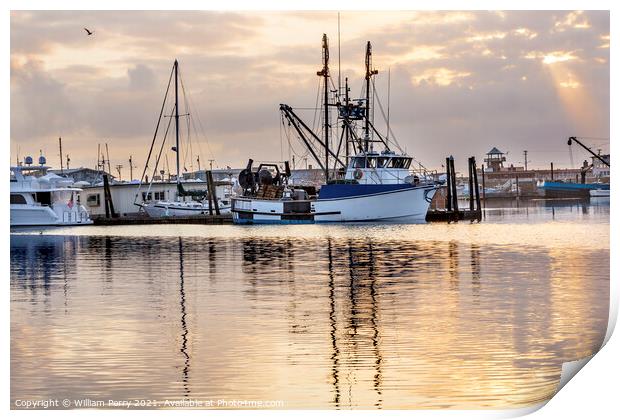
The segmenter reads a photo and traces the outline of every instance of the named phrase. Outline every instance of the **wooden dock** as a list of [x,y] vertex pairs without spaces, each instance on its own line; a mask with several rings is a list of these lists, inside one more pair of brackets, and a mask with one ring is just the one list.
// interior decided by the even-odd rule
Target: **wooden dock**
[[426,219],[427,222],[454,222],[466,220],[473,221],[479,221],[481,217],[480,211],[476,210],[459,210],[455,211],[443,209],[432,209],[427,212]]
[[158,218],[153,218],[146,216],[128,216],[112,218],[98,217],[93,219],[94,224],[103,226],[124,225],[138,225],[161,224],[228,224],[232,224],[232,214],[214,215],[206,215],[190,216],[173,216]]

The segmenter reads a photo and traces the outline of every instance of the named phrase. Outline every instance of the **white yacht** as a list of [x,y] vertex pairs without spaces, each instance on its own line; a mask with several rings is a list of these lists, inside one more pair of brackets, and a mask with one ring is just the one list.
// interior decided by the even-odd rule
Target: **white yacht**
[[39,159],[39,166],[32,166],[32,157],[26,157],[24,165],[11,167],[10,192],[10,226],[41,226],[78,225],[93,224],[87,211],[77,200],[81,189],[72,187],[74,179],[61,177],[55,174],[46,172],[50,168],[45,165],[45,159],[42,155]]

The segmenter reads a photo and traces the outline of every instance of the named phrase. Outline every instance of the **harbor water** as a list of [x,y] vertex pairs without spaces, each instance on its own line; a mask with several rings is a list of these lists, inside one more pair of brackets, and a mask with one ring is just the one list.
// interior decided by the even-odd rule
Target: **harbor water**
[[600,347],[606,332],[609,306],[609,198],[598,201],[508,202],[486,210],[483,223],[407,225],[332,225],[264,226],[169,225],[53,228],[12,230],[10,246],[11,404],[16,409],[15,400],[206,400],[278,402],[282,408],[360,409],[375,408],[515,408],[541,403],[552,397],[558,385],[562,363],[591,355]]

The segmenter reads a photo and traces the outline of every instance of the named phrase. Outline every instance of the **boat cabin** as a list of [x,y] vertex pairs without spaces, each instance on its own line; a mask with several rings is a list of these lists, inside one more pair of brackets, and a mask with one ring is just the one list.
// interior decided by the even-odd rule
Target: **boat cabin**
[[345,180],[354,180],[361,184],[391,184],[408,183],[413,180],[410,169],[412,158],[405,155],[399,155],[392,151],[384,151],[380,153],[376,152],[361,153],[350,158],[350,162],[345,174]]

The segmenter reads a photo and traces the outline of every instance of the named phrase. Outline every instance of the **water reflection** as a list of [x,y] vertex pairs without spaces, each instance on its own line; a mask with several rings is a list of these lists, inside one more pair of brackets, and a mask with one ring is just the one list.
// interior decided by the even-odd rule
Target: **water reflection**
[[589,355],[599,347],[606,331],[609,276],[609,250],[498,245],[415,239],[415,226],[410,240],[394,239],[360,228],[358,239],[329,234],[314,238],[243,236],[220,239],[193,237],[107,237],[27,235],[11,235],[11,398],[80,398],[86,395],[102,398],[284,399],[288,408],[466,408],[523,406],[546,400],[555,392],[562,362]]

